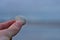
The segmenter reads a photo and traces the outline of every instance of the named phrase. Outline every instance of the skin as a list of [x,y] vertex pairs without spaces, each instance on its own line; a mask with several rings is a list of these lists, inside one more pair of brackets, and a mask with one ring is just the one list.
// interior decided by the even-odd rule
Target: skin
[[0,40],[12,40],[12,37],[16,35],[19,31],[23,25],[25,23],[20,22],[22,21],[16,20],[11,20],[1,23],[0,24]]

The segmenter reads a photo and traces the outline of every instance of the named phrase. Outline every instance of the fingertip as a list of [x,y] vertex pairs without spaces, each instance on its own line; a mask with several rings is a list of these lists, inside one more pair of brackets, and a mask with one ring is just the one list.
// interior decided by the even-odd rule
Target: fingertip
[[6,29],[10,27],[9,26],[13,24],[15,21],[16,20],[9,20],[7,21],[6,21],[2,23],[0,23],[0,30]]

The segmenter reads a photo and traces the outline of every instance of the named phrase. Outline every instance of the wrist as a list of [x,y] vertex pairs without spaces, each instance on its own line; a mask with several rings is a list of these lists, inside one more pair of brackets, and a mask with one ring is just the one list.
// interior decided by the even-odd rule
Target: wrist
[[2,36],[1,35],[0,40],[10,40],[12,39],[6,36]]

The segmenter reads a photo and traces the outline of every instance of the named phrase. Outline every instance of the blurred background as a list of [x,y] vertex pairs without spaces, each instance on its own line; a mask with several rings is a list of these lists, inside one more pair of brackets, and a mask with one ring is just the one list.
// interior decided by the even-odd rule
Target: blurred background
[[24,25],[19,33],[14,37],[13,36],[13,40],[60,40],[60,0],[0,0],[0,20],[1,18],[0,22],[1,21],[12,19],[16,16],[19,15],[21,15],[25,17],[27,21],[26,25]]

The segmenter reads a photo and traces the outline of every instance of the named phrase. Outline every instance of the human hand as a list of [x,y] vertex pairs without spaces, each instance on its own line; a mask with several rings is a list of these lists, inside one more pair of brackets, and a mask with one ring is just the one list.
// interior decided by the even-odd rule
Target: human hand
[[0,23],[0,40],[12,40],[12,37],[16,35],[19,31],[23,25],[24,24],[26,23],[22,22],[22,20],[10,20],[2,23]]

